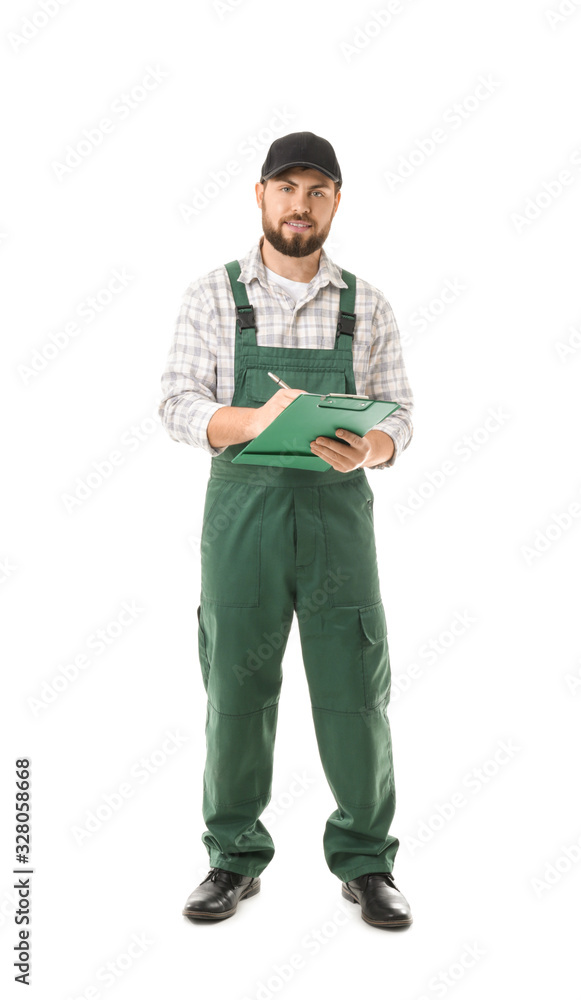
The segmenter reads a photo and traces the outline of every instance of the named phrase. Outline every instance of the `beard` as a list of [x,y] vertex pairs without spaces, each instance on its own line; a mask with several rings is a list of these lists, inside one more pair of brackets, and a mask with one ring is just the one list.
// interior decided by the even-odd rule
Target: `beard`
[[308,256],[321,248],[329,235],[331,223],[324,229],[314,232],[314,224],[312,224],[312,231],[307,235],[299,233],[293,234],[288,230],[290,235],[286,236],[284,230],[284,222],[276,229],[266,214],[263,204],[262,221],[264,236],[274,249],[285,255],[293,257],[303,257]]

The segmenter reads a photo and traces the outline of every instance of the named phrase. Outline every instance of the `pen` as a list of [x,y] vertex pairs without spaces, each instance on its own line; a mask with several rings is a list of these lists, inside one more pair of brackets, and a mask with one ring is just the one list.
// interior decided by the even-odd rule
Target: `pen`
[[289,389],[291,387],[287,385],[284,381],[270,371],[266,373],[276,382],[283,388]]

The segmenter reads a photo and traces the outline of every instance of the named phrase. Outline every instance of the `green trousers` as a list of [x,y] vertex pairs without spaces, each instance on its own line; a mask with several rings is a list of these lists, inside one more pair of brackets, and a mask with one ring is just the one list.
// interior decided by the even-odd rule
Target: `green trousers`
[[[247,465],[213,469],[207,488],[202,539],[202,597],[198,613],[199,654],[207,701],[206,733],[207,749],[203,793],[203,814],[207,829],[202,836],[212,866],[254,876],[260,875],[274,855],[273,839],[259,817],[270,800],[278,704],[281,690],[283,656],[293,617],[296,612],[317,740],[323,768],[337,805],[326,824],[322,843],[328,868],[343,881],[371,871],[391,871],[399,841],[388,833],[395,807],[390,729],[386,709],[389,700],[390,672],[385,614],[379,591],[373,523],[373,494],[362,468],[345,474],[332,469],[318,477],[319,485],[304,486],[312,474],[284,469],[284,485],[253,485]],[[288,485],[294,474],[299,485]]]

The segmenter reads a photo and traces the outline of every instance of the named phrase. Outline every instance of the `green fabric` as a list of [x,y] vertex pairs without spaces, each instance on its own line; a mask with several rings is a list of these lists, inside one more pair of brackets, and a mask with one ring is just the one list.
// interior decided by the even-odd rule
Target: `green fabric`
[[[259,876],[275,854],[273,839],[260,817],[270,800],[278,703],[281,691],[283,657],[293,618],[296,613],[317,741],[323,768],[337,807],[328,818],[323,834],[324,855],[329,869],[344,882],[366,872],[391,871],[399,842],[389,831],[396,805],[388,712],[390,672],[386,619],[380,593],[373,521],[373,494],[363,468],[347,473],[232,464],[231,458],[243,445],[235,445],[213,458],[206,494],[201,542],[201,592],[198,620],[199,660],[207,697],[206,744],[202,810],[206,829],[201,836],[211,865],[247,875]],[[234,406],[259,406],[278,389],[255,374],[270,369],[292,385],[300,372],[302,389],[318,393],[323,376],[325,392],[356,393],[350,336],[341,333],[333,350],[256,347],[255,328],[236,333]]]

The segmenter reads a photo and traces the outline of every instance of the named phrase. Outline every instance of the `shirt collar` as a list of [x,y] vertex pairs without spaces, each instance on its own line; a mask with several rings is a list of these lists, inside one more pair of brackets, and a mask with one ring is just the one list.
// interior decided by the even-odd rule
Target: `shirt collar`
[[[238,280],[248,284],[256,278],[264,287],[269,284],[260,248],[264,237],[261,237],[253,246],[246,256],[240,260],[241,272]],[[330,259],[323,246],[320,253],[319,268],[315,276],[311,279],[312,291],[316,292],[330,282],[338,288],[348,288],[347,283],[341,278],[341,269]]]

